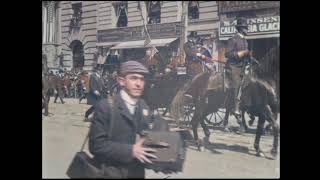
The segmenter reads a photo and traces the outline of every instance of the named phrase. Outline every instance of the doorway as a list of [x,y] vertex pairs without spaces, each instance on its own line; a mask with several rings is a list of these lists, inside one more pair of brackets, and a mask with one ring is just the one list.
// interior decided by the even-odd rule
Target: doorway
[[83,70],[84,62],[85,61],[84,56],[84,51],[82,42],[78,40],[74,40],[70,45],[70,47],[72,51],[72,67],[75,72],[78,72]]

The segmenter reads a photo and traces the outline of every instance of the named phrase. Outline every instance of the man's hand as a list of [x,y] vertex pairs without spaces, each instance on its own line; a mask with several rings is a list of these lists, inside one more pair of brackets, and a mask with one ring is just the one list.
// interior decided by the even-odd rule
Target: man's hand
[[242,50],[244,51],[239,51],[237,54],[239,58],[240,58],[250,55],[250,51],[246,50]]
[[100,96],[100,95],[99,91],[95,90],[94,93],[95,95]]
[[132,152],[134,157],[138,159],[141,163],[143,163],[147,162],[152,164],[152,161],[148,159],[148,157],[157,158],[156,156],[150,153],[147,152],[155,152],[157,151],[151,148],[147,148],[143,147],[143,143],[145,140],[144,138],[140,138],[136,143],[136,144],[133,145],[133,152]]

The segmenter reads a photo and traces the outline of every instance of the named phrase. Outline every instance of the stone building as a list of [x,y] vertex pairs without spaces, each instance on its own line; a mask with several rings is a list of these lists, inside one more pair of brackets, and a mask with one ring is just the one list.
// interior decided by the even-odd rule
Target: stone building
[[49,68],[58,68],[62,66],[68,69],[76,69],[91,70],[98,62],[99,56],[107,57],[111,55],[117,57],[121,61],[145,56],[147,48],[156,47],[163,59],[167,60],[178,54],[180,50],[181,44],[187,40],[187,35],[194,30],[199,35],[207,39],[205,42],[212,49],[214,56],[218,56],[216,47],[219,24],[218,5],[217,1],[185,1],[184,5],[182,1],[58,1],[44,1],[42,5],[43,13],[43,54],[47,54],[48,60]]

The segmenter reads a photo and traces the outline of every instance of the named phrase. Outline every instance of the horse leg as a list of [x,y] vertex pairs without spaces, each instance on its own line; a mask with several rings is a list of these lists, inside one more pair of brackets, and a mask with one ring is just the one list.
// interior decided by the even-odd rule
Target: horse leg
[[200,123],[200,124],[204,131],[205,136],[208,138],[210,137],[210,132],[207,126],[204,122],[203,119]]
[[61,88],[58,92],[58,95],[62,104],[66,103],[63,101],[63,90]]
[[199,123],[199,121],[201,117],[201,112],[200,112],[201,107],[196,107],[195,110],[194,116],[192,118],[191,122],[194,138],[194,139],[196,143],[196,145],[199,151],[203,151],[204,150],[203,148],[203,144],[201,140],[202,139],[199,139],[197,130]]
[[261,135],[262,137],[265,122],[265,118],[263,114],[260,114],[259,116],[257,129],[256,131],[256,135],[255,139],[254,146],[255,149],[257,154],[255,155],[260,156],[264,157],[265,156],[263,152],[261,150],[259,145],[260,143]]
[[249,126],[252,126],[255,120],[254,114],[253,116],[251,113],[249,115],[250,119],[248,123],[249,123]]
[[170,108],[170,104],[166,109],[165,107],[165,110],[162,115],[163,116],[165,116]]
[[231,98],[231,93],[232,92],[228,91],[226,99],[227,99],[226,102],[226,111],[225,116],[223,122],[223,127],[225,132],[230,132],[230,130],[228,126],[229,114],[230,116],[231,108],[232,106],[230,96]]
[[[241,112],[242,120],[242,124],[244,132],[248,132],[248,127],[246,123],[245,115],[245,111],[244,110]],[[240,130],[241,132],[241,129]]]
[[210,144],[210,132],[207,126],[204,122],[204,117],[201,119],[203,119],[200,123],[201,126],[204,131],[205,136],[204,141],[205,142],[209,144]]
[[58,96],[58,91],[55,95],[54,103],[56,103]]
[[44,108],[45,110],[44,115],[47,116],[49,115],[48,109],[49,99],[50,101],[50,96],[48,92],[44,95]]
[[271,149],[271,153],[274,159],[277,157],[278,151],[279,135],[279,125],[276,120],[277,120],[276,116],[274,116],[274,114],[271,109],[269,105],[267,105],[266,108],[266,114],[270,123],[272,126],[274,135],[273,144],[273,148]]
[[48,116],[49,112],[48,114],[48,102],[46,97],[42,98],[44,99],[43,105],[44,111],[45,109],[44,115],[47,116]]
[[230,129],[228,127],[228,123],[230,112],[229,108],[226,108],[226,111],[223,122],[223,127],[225,132],[230,132]]

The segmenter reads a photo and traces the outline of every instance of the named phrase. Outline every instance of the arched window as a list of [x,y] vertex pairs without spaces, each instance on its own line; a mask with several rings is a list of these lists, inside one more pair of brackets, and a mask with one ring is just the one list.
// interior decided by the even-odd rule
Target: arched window
[[188,18],[191,19],[199,19],[199,2],[197,1],[190,1],[188,5]]
[[153,24],[160,23],[161,21],[161,5],[160,1],[147,1],[147,6],[148,20],[148,24]]

